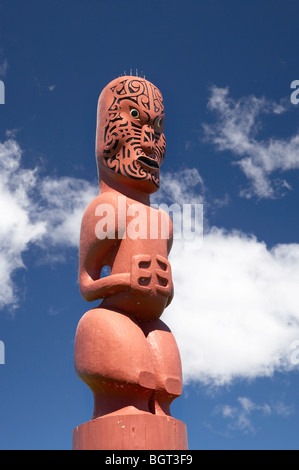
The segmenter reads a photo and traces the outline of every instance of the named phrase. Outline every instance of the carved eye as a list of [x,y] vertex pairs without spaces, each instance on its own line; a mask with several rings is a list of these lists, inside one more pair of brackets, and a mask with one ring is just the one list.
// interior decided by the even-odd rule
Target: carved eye
[[157,126],[160,127],[162,126],[162,118],[159,118],[158,123],[157,121]]
[[133,108],[134,109],[131,109],[130,113],[133,118],[138,119],[140,115],[139,111],[137,109]]

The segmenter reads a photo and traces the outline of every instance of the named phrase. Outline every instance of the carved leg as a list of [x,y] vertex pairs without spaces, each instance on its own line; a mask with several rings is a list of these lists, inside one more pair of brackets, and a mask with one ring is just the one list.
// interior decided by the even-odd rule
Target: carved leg
[[149,412],[149,400],[156,386],[155,374],[149,347],[143,332],[137,323],[124,314],[115,311],[102,308],[96,308],[87,312],[80,320],[77,329],[75,340],[75,366],[77,374],[90,388],[94,395],[94,418],[113,413],[132,413]]
[[174,336],[168,327],[160,320],[145,322],[140,325],[143,330],[147,340],[151,354],[155,372],[156,380],[156,388],[150,400],[150,409],[152,413],[160,415],[170,415],[170,405],[174,399],[181,395],[182,391],[182,371],[180,355]]

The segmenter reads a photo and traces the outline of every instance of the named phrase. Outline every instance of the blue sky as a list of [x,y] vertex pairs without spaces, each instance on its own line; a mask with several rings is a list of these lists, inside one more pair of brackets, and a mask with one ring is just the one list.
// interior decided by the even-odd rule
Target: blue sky
[[298,79],[298,3],[290,0],[206,1],[89,1],[1,0],[0,5],[0,79],[5,85],[5,104],[0,106],[0,339],[5,346],[5,364],[0,364],[0,449],[71,449],[73,427],[90,419],[93,405],[90,391],[75,375],[73,363],[74,335],[79,318],[91,307],[80,296],[77,282],[78,236],[82,211],[97,191],[94,151],[97,99],[102,87],[125,71],[142,71],[163,93],[167,117],[165,127],[167,151],[158,198],[166,202],[203,203],[205,219],[203,247],[193,252],[181,250],[180,241],[175,244],[171,260],[175,284],[175,299],[162,318],[174,331],[182,356],[185,383],[183,395],[172,404],[172,415],[186,422],[190,449],[298,449],[299,378],[298,374],[299,306],[298,298],[299,256],[298,202],[299,198],[299,106],[291,103],[291,82]]

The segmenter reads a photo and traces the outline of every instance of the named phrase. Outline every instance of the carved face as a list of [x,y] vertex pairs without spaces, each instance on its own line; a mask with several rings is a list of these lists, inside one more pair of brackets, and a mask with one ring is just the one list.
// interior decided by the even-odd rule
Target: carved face
[[119,176],[128,179],[126,183],[149,192],[155,192],[160,186],[160,166],[164,160],[166,146],[164,134],[164,109],[162,96],[159,90],[152,84],[146,80],[138,77],[127,76],[118,78],[109,84],[103,91],[99,100],[96,154],[100,172],[102,166]]

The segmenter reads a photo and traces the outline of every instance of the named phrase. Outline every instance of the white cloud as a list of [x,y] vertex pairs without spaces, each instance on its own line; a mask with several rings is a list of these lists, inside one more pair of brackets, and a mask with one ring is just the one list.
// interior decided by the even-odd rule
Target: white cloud
[[24,169],[21,162],[22,152],[17,142],[13,139],[9,139],[0,144],[0,212],[1,216],[0,233],[0,309],[6,306],[15,307],[18,301],[17,287],[13,280],[13,276],[16,270],[25,267],[21,256],[34,244],[45,247],[61,245],[66,246],[77,247],[79,240],[80,223],[83,211],[88,202],[93,198],[96,189],[83,180],[68,178],[44,178],[39,174],[38,169]]
[[46,177],[41,179],[38,185],[38,189],[42,204],[39,208],[39,218],[46,221],[46,231],[41,241],[54,246],[61,245],[78,248],[81,222],[83,212],[89,202],[95,197],[98,192],[98,188],[85,180],[67,177],[57,178]]
[[6,75],[6,74],[8,67],[8,63],[6,59],[5,58],[1,64],[0,62],[0,76],[5,77]]
[[14,140],[9,140],[0,145],[0,212],[1,216],[0,235],[0,244],[1,248],[0,257],[0,308],[7,304],[14,304],[16,300],[14,285],[12,279],[12,273],[23,266],[22,255],[23,251],[28,247],[30,243],[42,236],[45,230],[45,225],[41,222],[35,222],[30,219],[31,205],[30,193],[34,186],[36,181],[36,174],[35,170],[25,170],[20,168],[21,152],[20,148]]
[[287,370],[291,368],[291,344],[294,338],[299,338],[299,316],[297,288],[297,281],[299,277],[299,244],[279,245],[269,250],[266,245],[255,238],[239,232],[227,232],[223,229],[211,228],[205,233],[202,248],[194,251],[185,251],[180,240],[176,241],[171,259],[175,289],[175,296],[173,302],[164,313],[164,317],[176,336],[181,352],[185,382],[196,380],[205,384],[222,385],[239,378],[255,378],[261,376],[271,376],[276,370]]
[[[295,365],[291,363],[292,345],[294,339],[299,339],[299,314],[297,288],[297,281],[299,277],[299,244],[281,244],[269,249],[266,244],[249,235],[236,230],[228,232],[223,229],[209,226],[208,221],[205,225],[203,244],[200,249],[185,249],[184,240],[175,240],[170,257],[175,285],[175,295],[172,304],[165,310],[163,317],[175,334],[181,352],[185,382],[196,381],[209,385],[219,385],[228,384],[237,379],[252,379],[263,376],[270,376],[276,371],[289,370]],[[197,203],[205,202],[200,192],[204,192],[204,186],[196,169],[190,169],[186,174],[184,170],[162,179],[161,198],[169,204],[190,201]]]
[[219,151],[231,151],[234,157],[234,163],[239,166],[250,182],[249,188],[241,192],[241,196],[250,197],[254,194],[261,198],[272,198],[291,188],[287,181],[280,177],[276,177],[276,173],[299,169],[299,133],[284,139],[272,138],[266,140],[258,139],[257,135],[261,125],[261,114],[280,114],[286,111],[286,107],[265,98],[258,98],[253,95],[236,100],[230,97],[228,88],[219,88],[213,85],[208,103],[208,108],[217,115],[217,121],[212,124],[203,124],[206,139],[214,144]]
[[[220,415],[227,421],[227,431],[241,431],[245,434],[257,432],[255,421],[261,417],[259,416],[279,416],[286,417],[293,413],[294,411],[293,407],[280,402],[278,404],[274,403],[265,403],[261,405],[254,403],[249,397],[238,397],[235,406],[224,404],[216,406],[212,415]],[[284,410],[288,410],[284,413],[281,413],[279,407]]]
[[161,172],[161,185],[159,191],[152,196],[151,201],[158,204],[163,203],[168,203],[170,204],[174,202],[180,204],[186,204],[203,203],[203,196],[205,189],[203,179],[196,168],[187,168],[174,172]]

